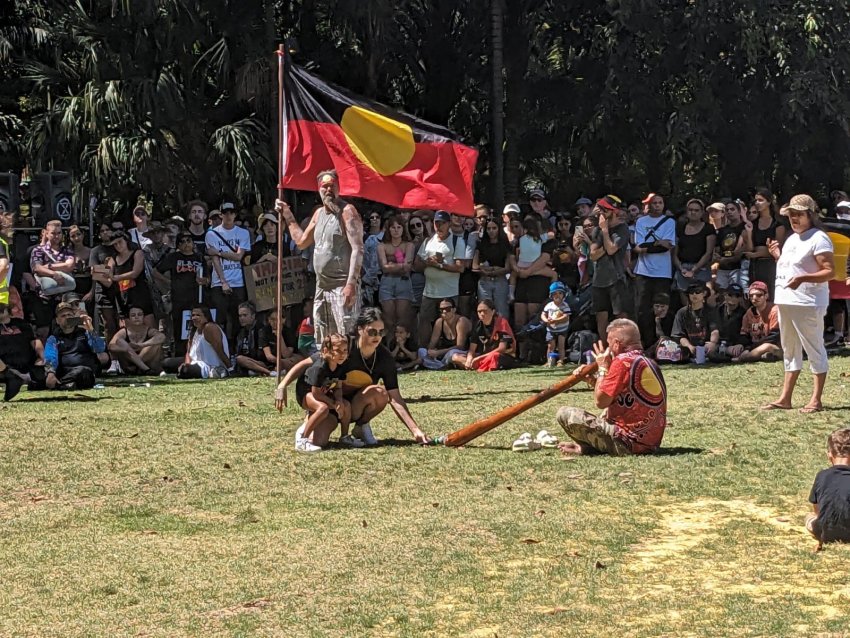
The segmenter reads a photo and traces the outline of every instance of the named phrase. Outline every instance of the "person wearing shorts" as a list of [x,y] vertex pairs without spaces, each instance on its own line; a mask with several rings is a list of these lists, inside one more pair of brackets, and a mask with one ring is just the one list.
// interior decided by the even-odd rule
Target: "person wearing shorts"
[[319,190],[323,205],[315,210],[306,228],[302,230],[287,203],[281,200],[276,200],[276,210],[285,222],[298,249],[303,250],[313,245],[313,268],[316,275],[316,287],[313,312],[316,342],[321,343],[326,335],[337,333],[346,334],[352,332],[360,307],[360,275],[364,251],[363,228],[362,219],[354,206],[339,198],[339,184],[336,171],[322,171],[317,177]]
[[594,263],[592,282],[592,308],[596,316],[597,332],[600,336],[606,334],[610,317],[625,318],[631,312],[633,296],[627,281],[626,268],[626,255],[630,233],[627,225],[619,220],[617,205],[612,196],[606,196],[597,202],[596,210],[599,214],[599,226],[592,232],[590,248],[590,258]]

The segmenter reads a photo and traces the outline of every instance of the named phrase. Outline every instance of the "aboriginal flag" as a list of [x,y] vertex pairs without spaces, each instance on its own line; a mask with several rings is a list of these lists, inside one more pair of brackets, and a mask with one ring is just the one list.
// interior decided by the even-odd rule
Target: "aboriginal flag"
[[365,198],[401,208],[441,209],[464,215],[473,215],[473,178],[478,151],[461,143],[451,131],[369,100],[327,83],[280,56],[284,66],[284,104],[282,142],[282,167],[281,188],[317,191],[317,173],[332,168],[338,172],[340,194]]

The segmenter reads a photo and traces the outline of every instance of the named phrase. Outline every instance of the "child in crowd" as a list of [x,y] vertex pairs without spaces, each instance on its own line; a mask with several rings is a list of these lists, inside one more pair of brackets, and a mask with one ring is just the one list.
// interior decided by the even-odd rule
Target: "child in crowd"
[[569,329],[571,309],[565,300],[567,291],[565,285],[559,281],[551,284],[549,288],[550,301],[545,305],[541,315],[541,322],[547,326],[546,336],[547,344],[547,365],[555,368],[557,358],[557,365],[562,366],[568,363],[566,355],[566,337]]
[[827,456],[831,467],[820,471],[816,477],[809,499],[813,506],[813,513],[806,517],[806,528],[821,544],[828,542],[850,542],[850,428],[837,429],[829,435],[827,443]]
[[413,344],[410,331],[406,326],[400,324],[395,327],[394,336],[388,343],[388,348],[393,356],[399,372],[415,369],[421,362],[416,346]]
[[345,336],[336,333],[327,336],[324,340],[319,354],[315,356],[312,364],[297,381],[296,392],[299,405],[309,413],[306,423],[300,430],[296,446],[296,450],[313,452],[321,449],[308,441],[317,424],[333,412],[339,420],[341,429],[340,444],[351,447],[363,447],[364,443],[349,434],[351,414],[350,403],[342,398],[343,382],[345,374],[345,363],[348,358],[348,342]]
[[309,357],[317,352],[313,322],[313,298],[307,298],[303,300],[303,314],[304,318],[299,325],[297,335],[297,349],[300,354]]

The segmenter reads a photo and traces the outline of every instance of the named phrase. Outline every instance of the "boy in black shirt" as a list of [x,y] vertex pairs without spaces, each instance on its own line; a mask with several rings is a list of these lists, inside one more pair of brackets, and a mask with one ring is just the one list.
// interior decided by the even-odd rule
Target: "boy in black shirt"
[[806,529],[822,544],[826,542],[850,542],[850,427],[833,431],[828,438],[827,454],[831,467],[820,471],[816,477],[809,499],[813,506],[813,514],[809,514],[806,519]]

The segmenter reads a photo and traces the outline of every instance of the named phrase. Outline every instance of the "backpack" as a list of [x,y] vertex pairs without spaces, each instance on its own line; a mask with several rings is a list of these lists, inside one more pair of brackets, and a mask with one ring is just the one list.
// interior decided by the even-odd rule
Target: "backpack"
[[568,338],[568,358],[573,363],[582,363],[586,352],[591,351],[596,340],[596,334],[588,330],[582,330],[574,333]]

